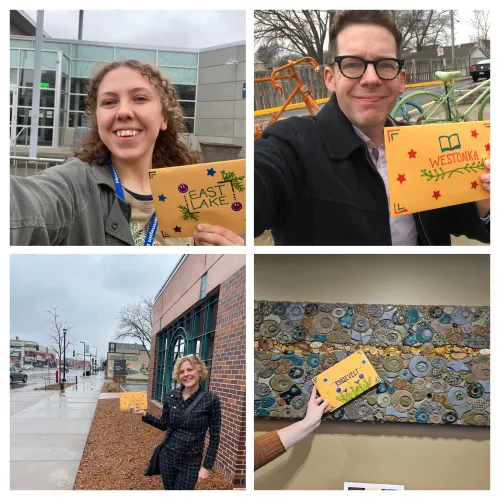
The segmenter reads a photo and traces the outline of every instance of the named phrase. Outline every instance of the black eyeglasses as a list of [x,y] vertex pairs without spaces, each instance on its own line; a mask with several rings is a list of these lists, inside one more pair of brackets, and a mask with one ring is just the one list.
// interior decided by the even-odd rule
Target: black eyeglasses
[[331,64],[337,63],[342,74],[347,78],[354,79],[361,78],[364,74],[369,64],[373,64],[378,77],[383,80],[391,80],[397,77],[404,65],[404,60],[393,58],[386,58],[370,61],[354,56],[337,56]]

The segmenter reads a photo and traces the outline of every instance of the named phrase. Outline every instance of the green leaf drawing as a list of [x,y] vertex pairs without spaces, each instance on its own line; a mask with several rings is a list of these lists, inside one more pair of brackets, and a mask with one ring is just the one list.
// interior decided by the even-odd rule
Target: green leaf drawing
[[421,177],[426,177],[427,181],[434,180],[437,182],[439,180],[444,180],[447,175],[448,180],[453,174],[457,173],[464,174],[464,171],[468,173],[476,173],[477,171],[484,170],[484,158],[478,162],[474,162],[471,164],[467,164],[464,166],[455,168],[454,170],[444,171],[442,167],[427,170],[425,169],[421,170]]
[[227,172],[224,170],[221,171],[222,178],[224,182],[231,182],[234,188],[239,191],[241,192],[245,189],[242,184],[241,180],[242,182],[245,176],[237,177],[235,173],[233,172]]
[[371,377],[362,380],[359,384],[355,384],[349,388],[349,392],[343,392],[336,396],[336,400],[340,402],[346,403],[350,401],[359,395],[367,390],[371,387]]
[[178,208],[182,214],[183,216],[183,220],[194,220],[198,221],[198,214],[189,212],[188,208],[187,206],[179,205]]

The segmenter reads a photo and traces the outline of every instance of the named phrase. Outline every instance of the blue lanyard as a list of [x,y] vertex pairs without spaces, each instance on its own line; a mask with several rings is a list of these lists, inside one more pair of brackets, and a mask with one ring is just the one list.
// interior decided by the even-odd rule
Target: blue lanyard
[[[158,222],[157,218],[156,213],[154,213],[147,231],[146,237],[144,242],[144,246],[153,246],[155,236],[158,226]],[[116,171],[109,160],[107,160],[106,163],[109,167],[114,181],[116,194],[120,199],[125,200],[124,190],[118,175]]]

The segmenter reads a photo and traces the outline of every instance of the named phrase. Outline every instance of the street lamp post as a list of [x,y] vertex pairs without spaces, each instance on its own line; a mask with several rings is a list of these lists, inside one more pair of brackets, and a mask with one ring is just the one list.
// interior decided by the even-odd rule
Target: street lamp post
[[79,342],[84,344],[83,351],[84,360],[83,363],[83,376],[85,376],[85,342],[83,341],[81,341]]
[[65,328],[63,328],[63,347],[64,351],[63,360],[64,363],[63,368],[63,383],[66,383],[66,376],[65,378],[66,372],[66,337],[67,329]]
[[[96,351],[95,358],[95,366],[97,366],[97,347],[93,345],[91,346],[94,347]],[[94,371],[95,373],[95,370]]]

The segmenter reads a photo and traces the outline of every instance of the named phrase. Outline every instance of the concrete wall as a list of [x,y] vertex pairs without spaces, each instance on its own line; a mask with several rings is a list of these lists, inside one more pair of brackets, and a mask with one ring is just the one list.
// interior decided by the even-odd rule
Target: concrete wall
[[[328,421],[324,423],[311,435],[288,452],[255,473],[255,489],[343,489],[344,481],[374,483],[403,484],[406,489],[439,490],[478,489],[490,489],[490,436],[488,428],[438,426],[411,424],[376,424]],[[391,304],[490,305],[490,280],[489,255],[255,255],[255,300],[304,301]],[[255,435],[288,426],[290,421],[272,420],[255,420]]]
[[[241,157],[245,156],[245,100],[242,95],[243,85],[246,81],[246,45],[237,45],[229,47],[225,47],[199,52],[199,66],[196,108],[196,124],[195,134],[192,138],[192,146],[199,150],[199,142],[206,142],[242,145]],[[238,64],[225,65],[228,60],[238,61]]]

